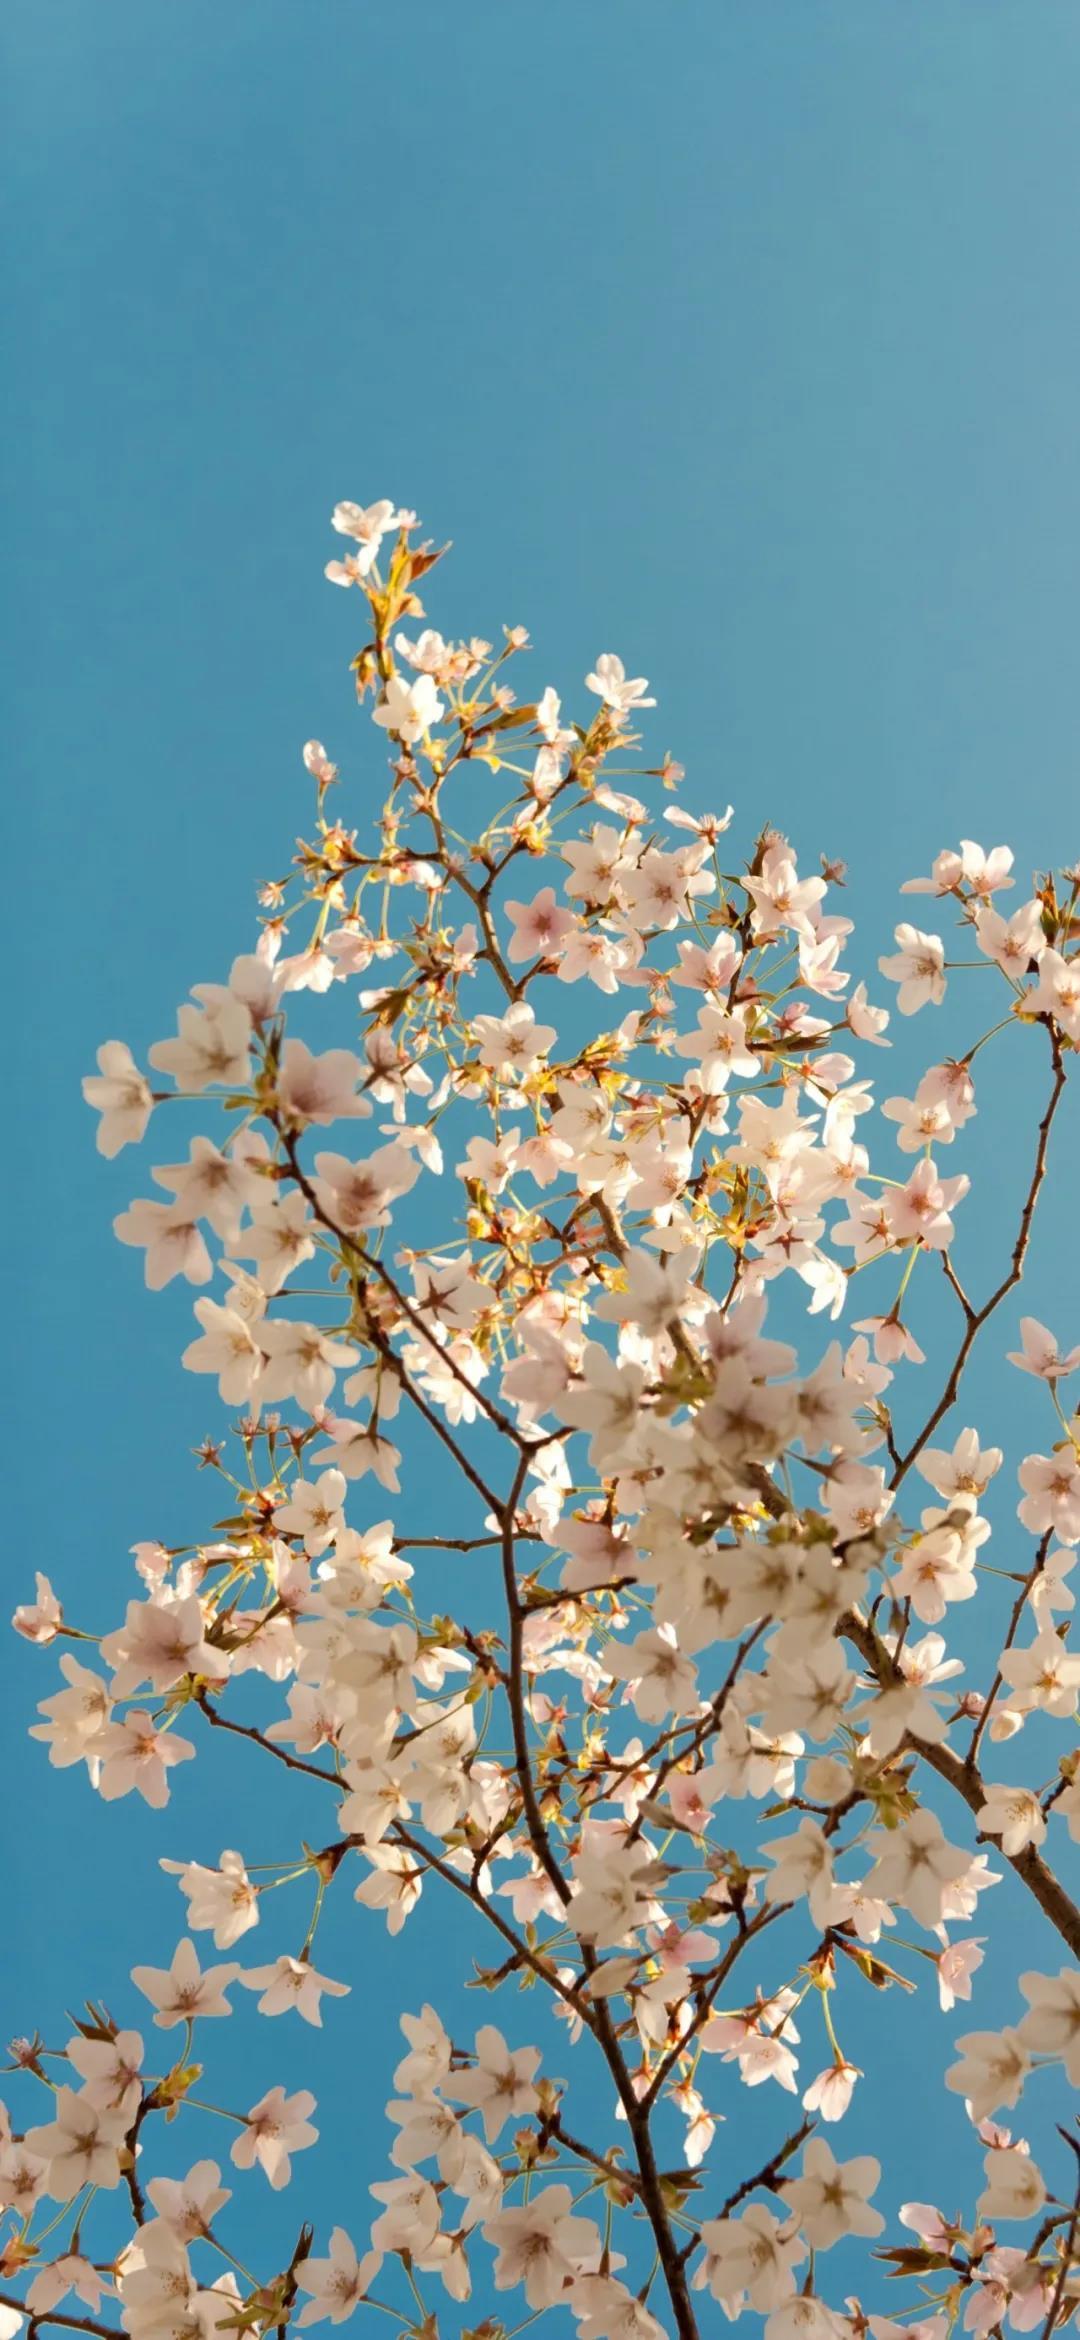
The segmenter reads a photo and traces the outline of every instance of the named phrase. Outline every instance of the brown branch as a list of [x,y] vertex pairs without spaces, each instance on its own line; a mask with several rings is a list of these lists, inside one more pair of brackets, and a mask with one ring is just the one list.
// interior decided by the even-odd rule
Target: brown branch
[[[1002,1649],[1002,1655],[1012,1647],[1032,1587],[1043,1570],[1052,1539],[1052,1531],[1048,1530],[1040,1541],[1035,1561],[1015,1600]],[[975,1763],[983,1734],[989,1721],[994,1702],[1003,1682],[1003,1676],[999,1666],[996,1671],[981,1712],[977,1719],[966,1758],[968,1766]]]
[[610,2035],[611,2049],[605,2051],[627,2119],[638,2164],[641,2198],[652,2228],[675,2319],[678,2340],[700,2340],[699,2330],[687,2283],[684,2263],[672,2232],[652,2143],[649,2110],[637,2099],[615,2036],[607,2008],[600,2010],[606,2031]]
[[562,2120],[560,2111],[556,2111],[541,2118],[540,2131],[541,2146],[553,2137],[571,2153],[603,2174],[606,2180],[625,2186],[639,2193],[641,2180],[631,2169],[597,2152],[569,2131]]
[[267,1739],[257,1728],[240,1724],[218,1713],[209,1701],[205,1692],[196,1692],[194,1701],[212,1726],[242,1737],[257,1745],[287,1767],[314,1777],[334,1787],[339,1787],[343,1784],[337,1776],[296,1756],[290,1754]]
[[410,1851],[459,1894],[463,1895],[512,1948],[517,1958],[528,1967],[559,1996],[590,2029],[595,2028],[595,2010],[591,2003],[581,1997],[578,1990],[564,1983],[550,1964],[528,1944],[472,1885],[399,1822],[395,1822],[389,1832],[390,1838]]
[[149,2112],[155,2108],[155,2091],[151,2090],[148,2094],[142,2094],[134,2120],[125,2137],[125,2146],[130,2156],[130,2167],[125,2169],[123,2173],[136,2225],[141,2226],[146,2222],[147,2213],[145,2198],[138,2178],[136,2161],[139,2135],[143,2122]]
[[350,1242],[350,1247],[364,1267],[379,1278],[410,1325],[432,1351],[434,1357],[447,1366],[453,1376],[477,1404],[494,1427],[521,1449],[531,1451],[534,1446],[548,1444],[549,1440],[528,1441],[506,1414],[476,1386],[448,1349],[444,1351],[434,1339],[421,1311],[411,1302],[381,1260],[372,1256],[360,1245]]
[[[672,1749],[660,1764],[649,1792],[648,1802],[654,1802],[672,1772],[690,1756],[702,1750],[719,1726],[729,1698],[745,1660],[754,1644],[767,1628],[772,1619],[764,1619],[759,1621],[738,1647],[723,1681],[711,1700],[706,1715],[690,1727],[691,1734],[686,1746]],[[633,1842],[640,1833],[646,1814],[643,1805],[630,1831],[628,1841]],[[648,1758],[639,1758],[639,1764]]]
[[[99,2336],[99,2340],[126,2340],[126,2335],[117,2327],[113,2327],[89,2317],[81,2317],[63,2314],[55,2310],[37,2310],[33,2316],[33,2322],[57,2325],[66,2329]],[[11,2294],[0,2291],[0,2306],[14,2309],[21,2315],[29,2315],[26,2302]]]
[[[813,2132],[817,2123],[811,2118],[806,2118],[763,2167],[733,2190],[715,2215],[718,2220],[726,2219],[739,2204],[758,2188],[764,2188],[775,2193],[779,2191],[778,2181],[780,2170]],[[697,2246],[697,2237],[687,2246],[684,2256],[689,2257]]]
[[[698,2327],[687,2285],[685,2271],[671,2227],[653,2147],[650,2128],[651,2105],[637,2098],[608,2005],[602,1998],[594,2001],[591,2029],[603,2053],[627,2121],[638,2166],[641,2200],[650,2221],[671,2302],[678,2340],[699,2340]],[[571,1903],[571,1891],[553,1852],[536,1793],[528,1739],[523,1682],[523,1611],[519,1597],[514,1556],[514,1509],[528,1462],[522,1455],[512,1490],[503,1509],[503,1578],[508,1613],[509,1677],[506,1686],[514,1746],[515,1766],[529,1837],[536,1859],[551,1882],[564,1909]],[[581,1942],[582,1963],[587,1977],[595,1974],[598,1962],[591,1944]]]
[[[394,1297],[457,1379],[497,1428],[517,1439],[513,1428],[483,1396],[449,1354],[439,1351],[421,1317],[416,1316],[383,1268],[323,1209],[314,1186],[300,1163],[294,1134],[282,1128],[272,1114],[267,1114],[282,1140],[294,1180],[320,1223],[338,1241],[353,1264],[351,1272],[356,1295],[364,1307],[365,1297],[360,1268],[378,1273]],[[490,1510],[499,1511],[498,1499],[471,1463],[449,1431],[410,1380],[390,1342],[365,1307],[365,1330],[371,1346],[392,1366],[403,1390],[449,1451]]]
[[571,1900],[570,1889],[555,1857],[536,1793],[528,1739],[523,1672],[523,1630],[525,1613],[520,1602],[515,1565],[514,1511],[527,1468],[522,1456],[502,1514],[502,1572],[508,1616],[509,1679],[506,1686],[514,1750],[514,1765],[530,1840],[535,1857],[549,1879],[564,1908]]
[[405,1394],[433,1431],[443,1446],[450,1452],[461,1471],[480,1495],[488,1510],[497,1514],[500,1508],[499,1499],[462,1450],[450,1431],[409,1378],[391,1344],[368,1316],[366,1333],[372,1345],[393,1367]]
[[[1075,1957],[1080,1958],[1080,1911],[1033,1845],[1010,1856],[994,1838],[994,1845],[1024,1884]],[[986,1800],[987,1790],[977,1763],[963,1760],[944,1744],[930,1744],[912,1736],[908,1742],[921,1759],[952,1787],[976,1817]],[[872,1627],[854,1612],[847,1612],[838,1628],[860,1653],[881,1688],[894,1687],[903,1680]]]
[[[1061,2306],[1069,2276],[1080,2218],[1080,2179],[1078,2181],[1067,2231],[1063,2239],[1061,2263],[1047,2315],[1039,2340],[1050,2340]],[[1080,2151],[1075,2140],[1064,2131],[1059,2130],[1075,2155],[1080,2159]]]
[[744,1948],[791,1908],[790,1902],[764,1905],[748,1924],[744,1922],[708,1982],[691,2023],[686,2032],[663,2058],[642,2101],[647,2110],[651,2108],[670,2074],[675,2069],[693,2040],[704,2027],[727,1978]]
[[[432,1536],[394,1536],[394,1548],[398,1551],[413,1549],[430,1549],[469,1552],[485,1548],[495,1548],[501,1546],[502,1536],[495,1534],[466,1538],[455,1538]],[[534,1532],[530,1531],[528,1540],[541,1540]]]
[[975,1309],[964,1293],[945,1254],[945,1271],[966,1315],[964,1333],[941,1397],[907,1451],[900,1457],[889,1485],[896,1490],[940,1423],[956,1401],[962,1376],[978,1333],[1011,1290],[1022,1280],[1035,1209],[1045,1176],[1050,1132],[1067,1078],[1060,1036],[1048,1018],[1043,1018],[1050,1040],[1054,1078],[1049,1098],[1039,1126],[1034,1165],[1007,1274],[979,1309]]

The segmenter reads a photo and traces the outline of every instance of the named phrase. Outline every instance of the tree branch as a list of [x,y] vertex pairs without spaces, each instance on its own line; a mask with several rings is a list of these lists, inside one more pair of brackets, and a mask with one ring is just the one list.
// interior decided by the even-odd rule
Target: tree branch
[[[1074,1956],[1080,1959],[1080,1910],[1032,1845],[1011,1856],[994,1839],[995,1846],[1030,1892]],[[958,1794],[976,1817],[986,1800],[986,1787],[977,1763],[964,1761],[943,1743],[933,1744],[911,1737],[908,1744]],[[860,1653],[880,1686],[887,1689],[904,1680],[871,1626],[853,1612],[847,1612],[838,1628]]]
[[1067,1077],[1060,1037],[1048,1018],[1042,1018],[1049,1035],[1054,1077],[1048,1102],[1039,1125],[1035,1159],[1008,1272],[980,1309],[975,1310],[966,1298],[946,1257],[945,1267],[965,1313],[965,1330],[941,1397],[895,1469],[890,1484],[893,1490],[897,1489],[958,1396],[962,1375],[979,1332],[1006,1296],[1021,1281],[1037,1202],[1045,1176],[1050,1133]]

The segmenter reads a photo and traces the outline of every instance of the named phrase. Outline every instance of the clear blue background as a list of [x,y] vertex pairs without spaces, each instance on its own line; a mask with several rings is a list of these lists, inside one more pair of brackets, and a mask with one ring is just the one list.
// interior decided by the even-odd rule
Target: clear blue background
[[[160,1037],[192,980],[218,978],[252,934],[252,879],[283,870],[309,805],[298,749],[312,733],[376,789],[378,756],[350,706],[357,608],[322,582],[332,502],[392,495],[456,545],[430,606],[447,634],[528,623],[548,678],[570,697],[600,648],[616,648],[658,691],[649,744],[684,761],[688,804],[737,803],[741,840],[770,815],[803,852],[847,855],[869,971],[900,910],[894,886],[963,834],[1015,845],[1019,875],[1076,854],[1080,22],[1067,5],[719,0],[537,0],[537,5],[184,0],[14,0],[7,14],[10,339],[5,662],[13,702],[7,944],[23,1008],[9,1023],[7,1572],[12,1605],[44,1565],[83,1623],[111,1624],[137,1536],[180,1540],[209,1519],[187,1452],[215,1417],[207,1390],[177,1368],[192,1296],[181,1286],[154,1302],[108,1223],[147,1179],[131,1154],[102,1166],[77,1086],[104,1036]],[[171,1951],[181,1905],[155,1854],[284,1853],[311,1806],[287,1795],[270,1815],[256,1761],[190,1766],[164,1822],[98,1802],[24,1741],[34,1700],[53,1688],[53,1660],[6,1649],[3,1727],[9,1792],[5,2025],[63,2037],[58,2010],[91,1988],[129,2015],[124,1966]],[[314,2044],[287,2024],[259,2027],[260,2075],[316,2087],[325,2136],[319,2199],[361,2237],[365,2181],[382,2170],[394,2014],[484,1942],[429,1916],[394,1952],[340,1891],[319,1946],[331,1973],[365,1960],[364,1981]],[[943,2188],[964,2120],[956,2101],[930,2136],[918,2108],[920,2056],[940,2057],[943,2021],[929,2008],[906,2036],[913,2086],[864,2096],[840,2149],[889,2148],[897,2198]],[[975,1286],[993,1273],[1021,1174],[1015,1127],[1035,1089],[1021,1068],[970,1153],[985,1182],[965,1228]],[[788,2099],[727,2091],[736,2177],[749,2139],[782,2135]],[[1034,1301],[1062,1330],[1070,1216],[1059,1204]],[[1033,1392],[983,1380],[988,1435],[1014,1417],[1042,1434]],[[311,2205],[303,2164],[283,2210],[266,2195],[265,2244]],[[874,2000],[844,2025],[853,2053],[901,2009]],[[1009,2015],[1008,1948],[974,2019]],[[943,1043],[923,1019],[885,1084]],[[247,1944],[258,1959],[293,1940],[283,1917]],[[216,2069],[238,2068],[237,2025],[214,2035]],[[532,1998],[507,2014],[518,2039],[536,2028]],[[1036,1955],[1018,1909],[1010,1939],[1018,1959]]]

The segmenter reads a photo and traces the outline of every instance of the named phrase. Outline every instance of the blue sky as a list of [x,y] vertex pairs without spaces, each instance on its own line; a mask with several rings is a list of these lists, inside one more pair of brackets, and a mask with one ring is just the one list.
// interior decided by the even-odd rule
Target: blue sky
[[[332,502],[392,495],[455,545],[431,608],[447,634],[528,623],[547,679],[569,692],[603,647],[650,675],[661,705],[649,741],[685,763],[687,803],[735,802],[744,837],[768,814],[802,849],[847,856],[870,967],[900,911],[894,886],[963,834],[1015,845],[1020,875],[1075,854],[1080,467],[1075,420],[1080,343],[1080,18],[1061,5],[701,0],[576,0],[377,9],[353,0],[149,7],[141,0],[14,0],[8,14],[8,180],[14,198],[6,632],[15,732],[8,932],[25,1005],[15,1026],[7,1279],[16,1369],[9,1401],[8,1574],[13,1598],[48,1566],[81,1622],[111,1624],[136,1537],[178,1539],[206,1517],[187,1451],[212,1419],[204,1389],[178,1370],[190,1295],[150,1300],[109,1224],[145,1176],[99,1163],[77,1085],[105,1036],[160,1037],[192,980],[216,978],[251,935],[252,879],[284,867],[307,806],[298,748],[313,733],[363,769],[347,670],[356,620],[322,580]],[[138,1906],[138,1956],[155,1961],[173,1946],[180,1902],[152,1865],[157,1853],[274,1855],[254,1763],[180,1783],[167,1826],[98,1804],[28,1751],[23,1732],[53,1664],[7,1651],[6,1764],[34,1799],[34,1820],[8,1849],[27,1923],[5,1946],[7,2027],[49,2030],[84,1988],[113,1997]],[[346,1902],[330,1919],[325,1964],[359,1954],[370,1966],[315,2057],[326,2128],[350,2144],[320,2181],[333,2211],[359,2230],[362,2187],[381,2167],[391,2011],[430,1988],[431,1928],[395,1957]],[[1023,1077],[979,1134],[990,1175],[972,1215],[976,1279],[1012,1180]],[[904,2191],[925,2187],[927,2140],[909,2106],[889,2104]],[[259,2039],[266,2078],[304,2078],[306,2058],[278,2025]],[[868,2108],[850,2150],[871,2146],[882,2105]],[[1060,1276],[1047,1267],[1040,1298],[1060,1313]]]

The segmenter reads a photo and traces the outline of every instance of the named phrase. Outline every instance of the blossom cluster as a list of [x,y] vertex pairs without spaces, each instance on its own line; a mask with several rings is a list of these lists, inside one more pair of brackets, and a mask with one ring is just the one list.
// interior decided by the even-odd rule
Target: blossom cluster
[[[805,875],[788,840],[765,827],[738,867],[723,814],[683,810],[678,765],[631,766],[650,686],[602,653],[576,720],[551,688],[520,702],[505,678],[527,637],[449,642],[426,624],[417,586],[438,560],[407,510],[339,504],[330,581],[359,592],[371,629],[352,666],[391,759],[371,836],[329,817],[339,770],[318,740],[303,748],[316,816],[288,877],[263,885],[258,937],[218,981],[200,981],[143,1068],[113,1039],[83,1086],[110,1159],[194,1105],[207,1123],[114,1222],[154,1291],[181,1278],[196,1292],[183,1366],[214,1383],[230,1420],[199,1457],[229,1488],[230,1517],[209,1542],[136,1544],[137,1594],[102,1637],[73,1626],[47,1578],[14,1623],[60,1660],[33,1734],[102,1796],[168,1805],[171,1772],[220,1731],[301,1775],[322,1815],[280,1874],[315,1880],[315,1915],[300,1944],[249,1968],[235,1961],[264,1899],[240,1852],[174,1860],[189,1924],[169,1970],[132,1969],[158,2028],[184,2027],[178,2061],[147,2072],[142,2037],[91,2007],[56,2080],[40,2039],[18,2043],[12,2061],[52,2102],[0,2148],[0,2203],[11,2217],[0,2340],[76,2292],[95,2332],[200,2340],[373,2311],[417,2335],[439,2329],[430,2299],[514,2292],[516,2318],[561,2311],[583,2340],[693,2340],[704,2298],[786,2340],[1055,2329],[1080,2307],[1075,2170],[1050,2118],[1038,2152],[1004,2126],[1037,2069],[1080,2082],[1080,1916],[1060,1872],[1080,1834],[1078,1750],[1056,1750],[1080,1703],[1080,1659],[1067,1646],[1080,1527],[1080,1417],[1064,1401],[1080,1352],[1029,1316],[1005,1365],[1042,1385],[1043,1447],[1009,1459],[958,1412],[970,1352],[1021,1280],[1080,1023],[1080,871],[1046,878],[1014,909],[1012,854],[965,841],[905,886],[950,914],[961,946],[904,921],[877,967],[906,1019],[974,981],[975,1031],[883,1105],[885,1168],[871,1168],[872,1084],[892,1015],[848,969],[842,864]],[[348,1984],[313,1963],[318,1915],[340,1879],[397,1934],[428,1890],[466,1899],[498,1940],[492,1987],[537,1986],[609,2104],[609,2134],[588,2139],[544,2049],[484,2024],[462,2043],[432,2005],[404,2017],[390,2168],[365,2231],[334,2229],[320,2258],[306,2225],[284,2270],[250,2282],[220,2238],[221,2168],[199,2161],[183,2180],[145,2175],[157,2127],[196,2101],[193,2029],[250,1989],[261,2014],[319,2024]],[[849,1993],[933,1989],[947,2014],[978,1992],[983,1898],[1010,1871],[1044,1938],[1010,2028],[961,2031],[943,2083],[967,2107],[969,2208],[907,2203],[888,2246],[879,2160],[829,2143],[865,2080],[839,2040]],[[956,1263],[984,1051],[1040,1050],[1047,1088],[1007,1259],[988,1299],[972,1300]],[[294,2154],[315,2142],[313,2095],[273,2085],[233,2110],[232,2166],[285,2188]],[[740,2089],[765,2085],[799,2106],[763,2167],[736,2169],[714,2140]],[[830,2284],[825,2253],[863,2238],[871,2294],[885,2265],[915,2288],[902,2325]],[[382,1517],[420,1453],[452,1533],[416,1536]],[[953,1617],[1006,1576],[1008,1605],[989,1617],[990,1676],[971,1683]],[[92,2200],[122,2188],[131,2202],[131,2239],[91,2257]],[[1018,1488],[1006,1569],[988,1561],[990,1486]],[[929,1367],[914,1330],[930,1278],[955,1319]],[[204,1969],[189,1934],[203,1930],[227,1959]],[[680,2137],[678,2166],[657,2166],[656,2131]]]

